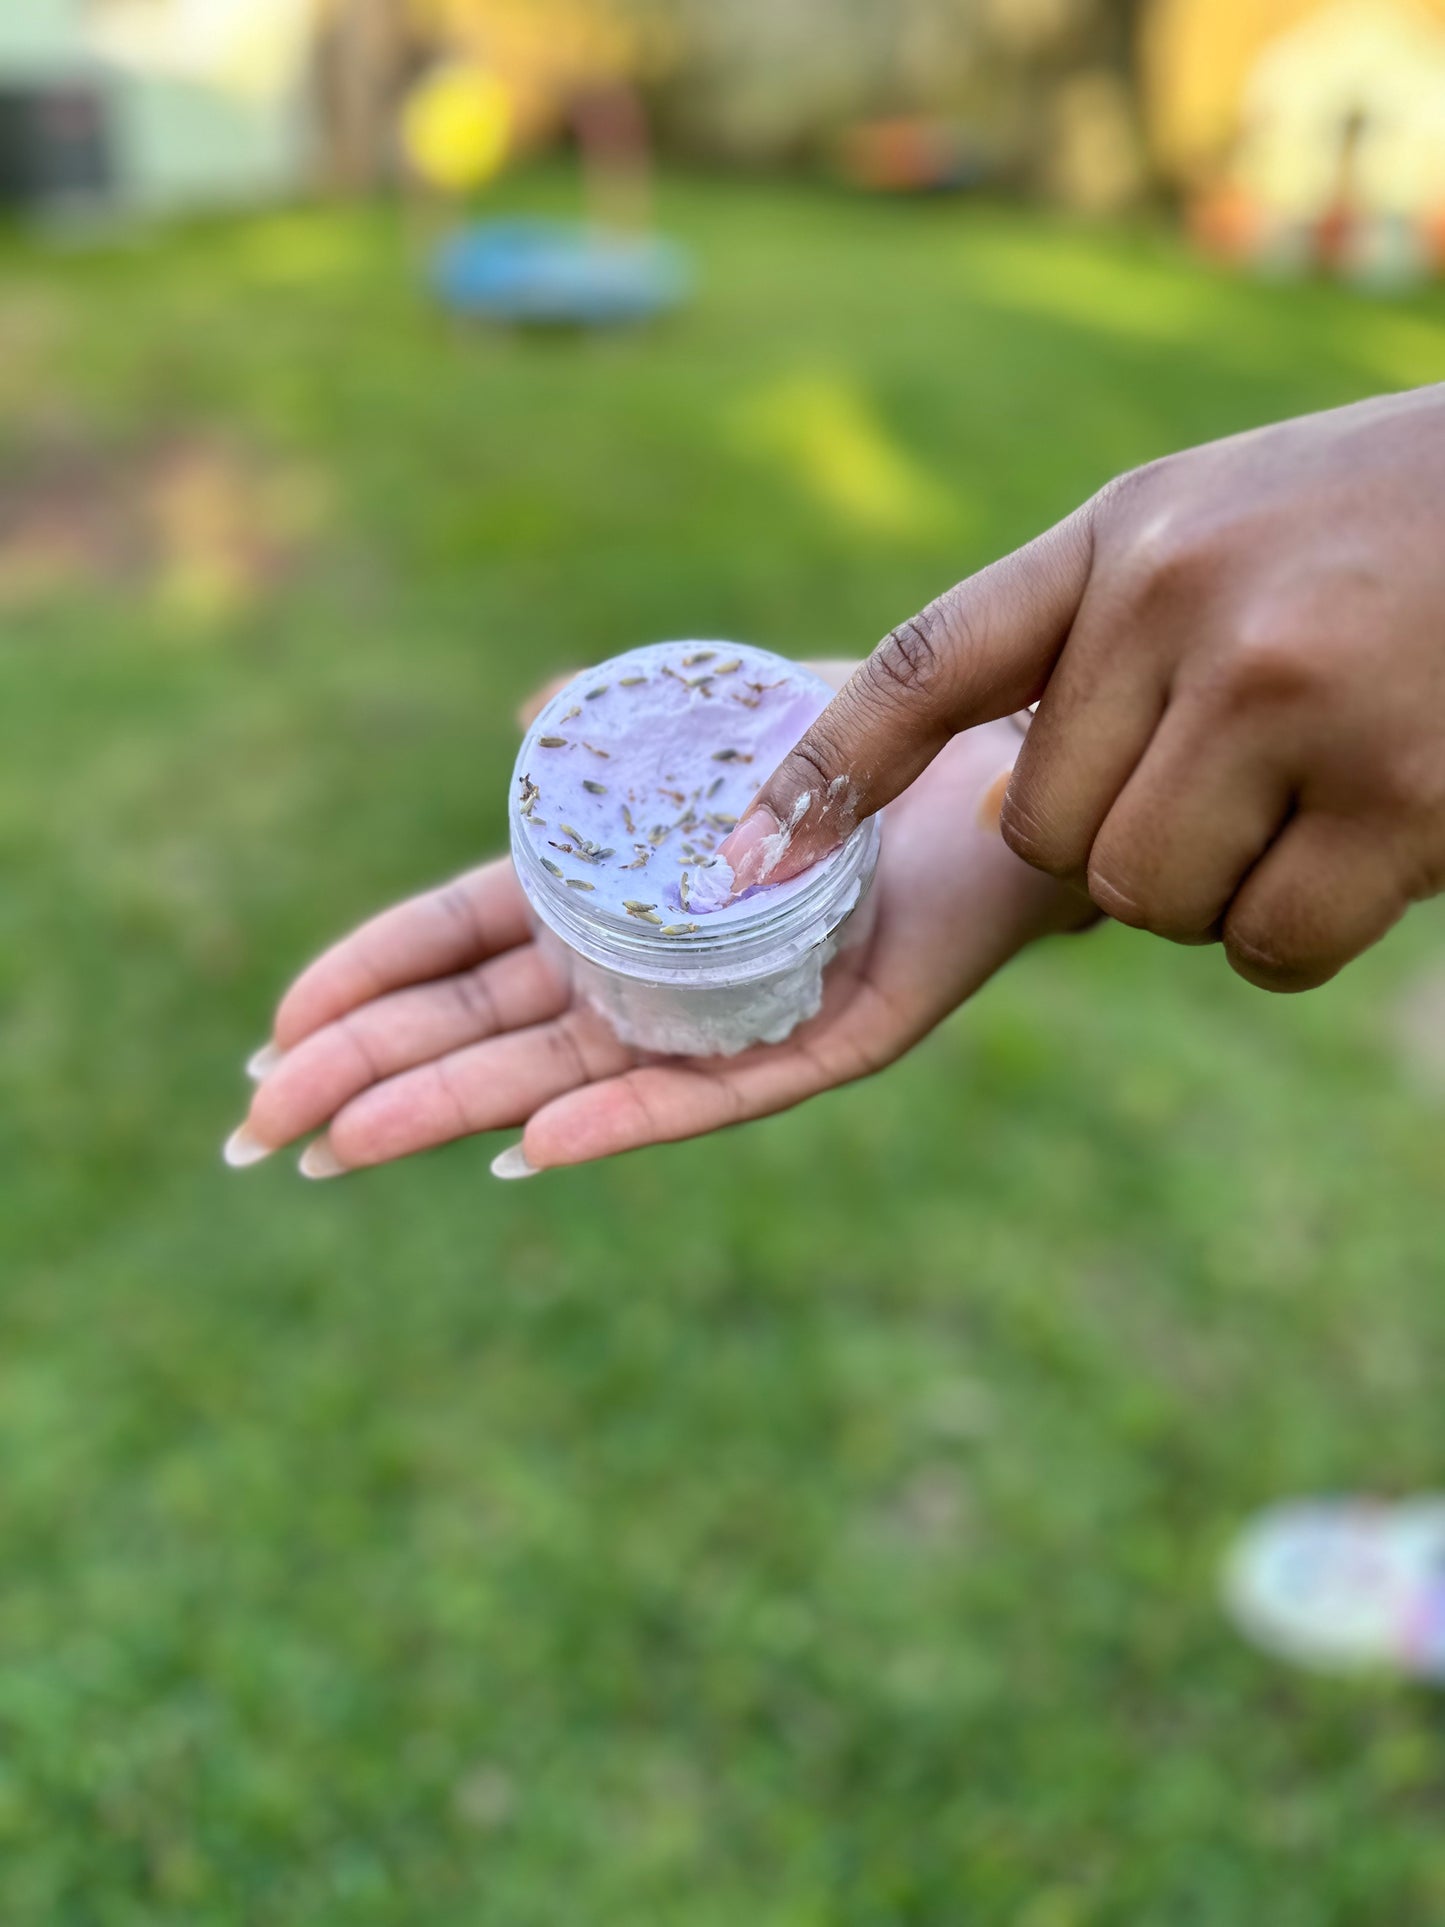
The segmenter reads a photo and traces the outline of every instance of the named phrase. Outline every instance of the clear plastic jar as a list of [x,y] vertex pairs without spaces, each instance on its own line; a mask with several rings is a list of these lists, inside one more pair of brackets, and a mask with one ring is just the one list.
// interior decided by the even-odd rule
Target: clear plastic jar
[[[604,904],[593,905],[586,885],[570,888],[527,817],[530,773],[546,755],[538,745],[599,686],[641,669],[655,669],[666,651],[684,652],[698,645],[678,643],[637,650],[587,671],[549,703],[524,739],[514,774],[510,815],[512,859],[544,946],[579,998],[598,1010],[622,1041],[647,1051],[680,1055],[731,1055],[758,1044],[780,1042],[821,1007],[825,970],[842,946],[865,938],[871,919],[870,891],[880,844],[880,822],[871,818],[843,845],[796,880],[750,893],[719,913],[660,928]],[[748,663],[777,670],[817,694],[820,711],[833,692],[810,672],[760,650],[747,650]],[[713,655],[734,645],[713,644]]]

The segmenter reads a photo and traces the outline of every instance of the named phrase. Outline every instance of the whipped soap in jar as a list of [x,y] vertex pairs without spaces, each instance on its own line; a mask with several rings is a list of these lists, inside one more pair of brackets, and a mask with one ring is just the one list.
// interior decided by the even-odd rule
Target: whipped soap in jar
[[547,705],[526,735],[515,767],[510,806],[511,855],[543,942],[578,994],[602,1014],[622,1041],[648,1051],[683,1055],[733,1054],[756,1044],[780,1042],[820,1008],[825,968],[843,944],[862,938],[881,832],[872,818],[837,850],[795,878],[732,895],[733,873],[716,852],[762,782],[829,702],[833,691],[811,672],[767,651],[721,642],[677,642],[638,648],[584,672]]

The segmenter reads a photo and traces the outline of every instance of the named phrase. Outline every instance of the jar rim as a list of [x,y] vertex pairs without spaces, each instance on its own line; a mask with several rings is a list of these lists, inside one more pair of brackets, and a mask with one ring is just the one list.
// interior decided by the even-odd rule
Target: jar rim
[[[756,913],[719,922],[705,917],[690,929],[666,936],[650,925],[608,909],[594,908],[547,870],[533,839],[526,835],[519,801],[520,783],[531,760],[529,747],[538,726],[534,721],[518,750],[509,800],[509,828],[514,867],[533,912],[562,940],[600,964],[640,978],[727,974],[744,978],[755,974],[747,964],[771,970],[781,958],[824,940],[852,909],[871,877],[879,845],[879,819],[872,817],[805,874],[806,880],[781,903],[760,902]],[[585,670],[548,702],[548,710],[573,689],[654,649],[690,646],[676,641],[630,649]],[[751,653],[809,681],[831,700],[832,688],[806,667],[768,650],[750,647]]]

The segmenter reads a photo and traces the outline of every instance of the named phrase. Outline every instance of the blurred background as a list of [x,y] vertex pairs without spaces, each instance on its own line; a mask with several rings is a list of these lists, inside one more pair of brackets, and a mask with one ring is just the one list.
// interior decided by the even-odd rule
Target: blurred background
[[1445,5],[1438,0],[414,0],[23,0],[0,11],[0,1915],[10,1923],[678,1923],[1421,1927],[1445,1917],[1442,1715],[1418,1689],[1291,1676],[1236,1645],[1214,1603],[1218,1553],[1251,1509],[1284,1493],[1435,1488],[1444,1478],[1445,919],[1433,905],[1333,987],[1301,1001],[1265,999],[1221,962],[1113,929],[1031,954],[887,1077],[745,1132],[503,1189],[477,1143],[331,1187],[219,1165],[277,994],[300,961],[367,912],[500,847],[515,705],[544,675],[655,637],[732,635],[795,655],[858,653],[942,586],[1033,534],[1127,465],[1269,419],[1445,377]]

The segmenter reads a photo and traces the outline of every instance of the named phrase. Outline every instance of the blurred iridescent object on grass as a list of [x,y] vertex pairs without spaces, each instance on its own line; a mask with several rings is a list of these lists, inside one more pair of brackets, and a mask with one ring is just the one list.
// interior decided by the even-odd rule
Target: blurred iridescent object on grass
[[1282,277],[1324,271],[1382,291],[1410,284],[1445,270],[1445,0],[1159,0],[1145,15],[1144,61],[1145,99],[1159,161],[1185,191],[1192,233],[1207,252]]
[[1278,1506],[1258,1516],[1230,1550],[1222,1581],[1225,1608],[1244,1635],[1268,1653],[1311,1670],[1330,1673],[1388,1671],[1445,1684],[1445,1497],[1430,1495],[1392,1504],[1364,1498],[1304,1501]]

